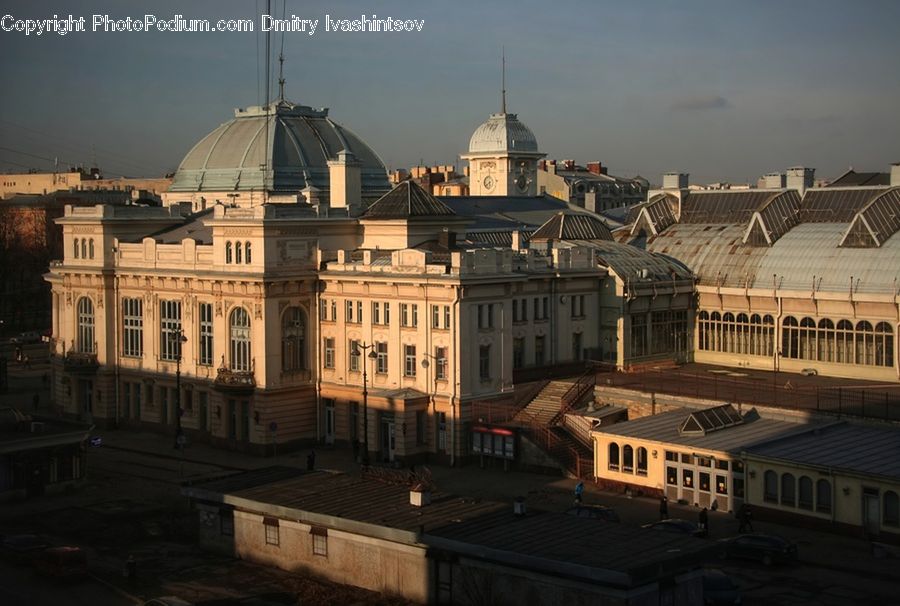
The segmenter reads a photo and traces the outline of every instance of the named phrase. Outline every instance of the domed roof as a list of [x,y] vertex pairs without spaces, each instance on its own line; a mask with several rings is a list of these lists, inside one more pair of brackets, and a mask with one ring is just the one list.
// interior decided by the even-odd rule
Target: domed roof
[[517,152],[538,153],[538,147],[536,139],[531,130],[518,119],[516,114],[504,113],[491,114],[490,118],[477,128],[470,139],[469,154],[513,151]]
[[[330,119],[326,108],[319,109],[280,101],[273,104],[268,112],[261,106],[235,109],[233,119],[221,125],[197,143],[184,158],[174,176],[170,191],[209,191],[265,189],[275,192],[295,193],[310,185],[328,192],[330,184],[328,161],[336,158],[341,149],[352,153],[361,165],[362,194],[364,199],[376,199],[390,189],[385,166],[376,153],[354,133]],[[263,174],[264,164],[268,174]]]

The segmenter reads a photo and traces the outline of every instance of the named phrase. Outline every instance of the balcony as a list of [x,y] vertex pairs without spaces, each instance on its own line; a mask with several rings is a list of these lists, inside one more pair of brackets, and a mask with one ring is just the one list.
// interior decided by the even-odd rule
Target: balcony
[[77,374],[94,374],[98,370],[99,365],[96,353],[87,353],[70,351],[65,354],[64,363],[64,371],[68,373]]
[[217,369],[217,375],[213,386],[220,392],[235,394],[250,394],[255,390],[256,386],[253,370],[247,371],[237,371],[222,366]]

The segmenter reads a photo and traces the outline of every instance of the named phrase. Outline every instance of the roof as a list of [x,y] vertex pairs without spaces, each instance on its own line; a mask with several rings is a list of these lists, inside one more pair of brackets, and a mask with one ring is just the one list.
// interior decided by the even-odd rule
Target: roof
[[[160,244],[179,244],[185,239],[190,239],[195,240],[197,244],[212,244],[213,238],[212,228],[204,224],[204,219],[213,213],[215,207],[211,207],[187,217],[185,222],[179,225],[163,229],[148,236],[154,239]],[[144,238],[140,238],[135,241],[139,242]]]
[[366,219],[379,219],[383,220],[431,217],[448,217],[456,214],[453,210],[437,198],[426,191],[413,180],[409,179],[400,183],[366,209],[361,218]]
[[749,454],[786,461],[791,463],[828,467],[847,472],[879,476],[893,480],[900,480],[900,431],[896,428],[854,424],[843,422],[815,429],[786,440],[777,440],[746,449]]
[[[317,109],[282,101],[266,109],[258,106],[235,110],[233,119],[222,124],[202,139],[186,154],[174,176],[170,191],[206,191],[267,189],[271,191],[298,192],[309,184],[326,191],[330,190],[330,177],[327,162],[344,150],[351,153],[360,164],[363,199],[373,199],[390,189],[386,169],[377,154],[353,132],[330,119],[327,109]],[[264,177],[264,166],[269,173]]]
[[561,211],[549,219],[537,230],[531,235],[530,240],[569,240],[574,239],[597,240],[606,240],[610,241],[613,239],[609,228],[600,218],[591,215]]
[[474,132],[470,139],[469,148],[469,154],[512,151],[538,154],[538,149],[537,141],[533,133],[526,125],[519,121],[516,114],[504,113],[497,113],[490,116],[488,120],[480,125]]
[[502,228],[510,230],[522,228],[536,229],[559,212],[567,212],[594,215],[589,211],[549,195],[544,194],[536,196],[447,196],[439,198],[458,215],[471,219],[473,223],[468,229],[474,231]]
[[862,186],[883,186],[890,185],[890,173],[872,172],[856,172],[852,168],[830,183],[827,187]]
[[0,411],[0,454],[18,452],[76,444],[86,439],[92,425],[71,421],[26,414],[13,407],[2,407]]
[[736,455],[750,446],[799,433],[813,426],[808,423],[792,422],[761,417],[753,412],[743,415],[744,422],[705,433],[683,433],[679,431],[687,418],[698,411],[689,409],[679,409],[607,426],[603,426],[592,433],[628,438],[632,438],[667,444],[718,452],[726,452]]

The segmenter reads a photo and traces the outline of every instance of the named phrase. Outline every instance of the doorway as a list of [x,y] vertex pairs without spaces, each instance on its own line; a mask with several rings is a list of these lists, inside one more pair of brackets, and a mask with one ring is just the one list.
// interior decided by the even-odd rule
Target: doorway
[[335,403],[333,399],[324,399],[324,435],[325,443],[330,445],[334,443],[335,437]]
[[393,418],[389,419],[382,419],[381,428],[381,451],[383,460],[387,462],[393,462],[395,459],[396,441],[395,436],[395,424]]

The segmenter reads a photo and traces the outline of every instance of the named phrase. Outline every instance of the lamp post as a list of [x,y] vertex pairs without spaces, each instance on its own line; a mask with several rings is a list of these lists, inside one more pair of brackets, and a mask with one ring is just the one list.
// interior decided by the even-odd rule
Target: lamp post
[[174,343],[176,348],[176,399],[175,397],[176,429],[175,448],[181,448],[183,453],[184,439],[181,424],[181,417],[182,413],[181,404],[181,374],[180,367],[182,356],[182,346],[188,339],[184,334],[182,329],[179,328],[169,334],[170,341]]
[[[364,430],[363,434],[364,438],[363,443],[362,462],[365,466],[369,464],[368,422],[367,413],[367,399],[368,395],[367,386],[367,367],[365,358],[362,359],[363,381],[363,389],[362,393],[363,399],[363,414]],[[374,344],[370,344],[355,342],[350,355],[357,356],[361,356],[365,352],[372,349],[365,357],[372,359],[378,358],[374,348]]]

